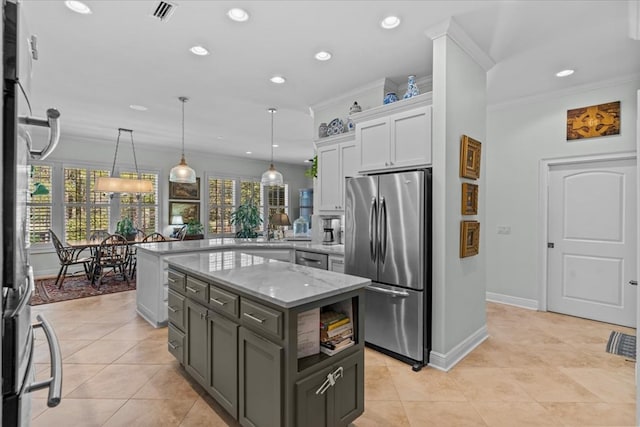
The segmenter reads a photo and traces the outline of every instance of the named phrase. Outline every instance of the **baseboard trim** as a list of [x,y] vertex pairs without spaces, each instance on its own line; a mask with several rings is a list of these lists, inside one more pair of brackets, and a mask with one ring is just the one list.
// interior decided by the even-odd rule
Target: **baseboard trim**
[[439,370],[447,372],[451,369],[467,355],[488,338],[488,331],[486,325],[484,325],[452,349],[452,350],[445,354],[439,353],[432,350],[430,354],[429,362],[428,366],[432,367]]
[[532,310],[538,310],[539,308],[538,301],[536,300],[517,297],[501,294],[490,292],[486,292],[486,301],[504,304]]

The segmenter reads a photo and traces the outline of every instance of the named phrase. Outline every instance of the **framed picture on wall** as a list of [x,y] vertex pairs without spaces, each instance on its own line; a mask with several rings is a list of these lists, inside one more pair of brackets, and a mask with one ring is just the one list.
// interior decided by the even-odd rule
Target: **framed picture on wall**
[[480,175],[481,144],[480,142],[465,135],[463,135],[461,139],[460,162],[460,177],[474,179],[478,179]]
[[462,215],[477,215],[478,205],[478,185],[469,183],[462,183],[462,189],[461,212]]
[[476,221],[461,221],[460,238],[460,258],[463,258],[476,255],[479,253],[479,243],[480,223]]
[[183,183],[169,182],[169,199],[192,200],[200,200],[200,179],[198,176],[196,179],[196,183]]
[[192,220],[200,221],[200,202],[169,202],[169,218],[176,216],[182,216],[184,224],[186,224]]

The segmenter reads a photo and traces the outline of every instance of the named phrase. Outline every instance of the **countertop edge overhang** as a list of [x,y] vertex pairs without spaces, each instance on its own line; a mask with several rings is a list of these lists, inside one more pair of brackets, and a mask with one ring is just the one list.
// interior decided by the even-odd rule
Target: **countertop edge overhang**
[[170,266],[208,282],[222,285],[232,290],[255,297],[281,307],[289,309],[336,295],[366,287],[370,283],[369,279],[265,258],[244,253],[240,250],[199,252],[169,257],[166,260]]
[[258,240],[259,241],[239,241],[233,238],[215,238],[211,239],[180,241],[161,242],[145,243],[137,245],[138,250],[160,255],[217,250],[260,249],[279,249],[302,250],[330,255],[344,255],[344,245],[327,245],[309,242],[293,241],[284,241],[270,242]]

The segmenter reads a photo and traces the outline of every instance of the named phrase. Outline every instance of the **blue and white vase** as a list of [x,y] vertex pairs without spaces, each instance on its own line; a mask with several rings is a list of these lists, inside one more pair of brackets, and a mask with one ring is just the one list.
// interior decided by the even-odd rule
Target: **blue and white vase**
[[408,76],[408,79],[407,90],[402,99],[406,99],[419,95],[419,90],[417,85],[415,82],[415,76],[411,75],[412,76]]
[[399,98],[398,97],[395,92],[390,92],[386,94],[383,100],[383,104],[389,104],[398,101]]

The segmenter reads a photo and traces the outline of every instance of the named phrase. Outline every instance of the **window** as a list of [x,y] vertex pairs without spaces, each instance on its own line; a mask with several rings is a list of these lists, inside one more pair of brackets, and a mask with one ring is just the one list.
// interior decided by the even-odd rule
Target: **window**
[[52,226],[52,199],[53,195],[52,178],[52,167],[49,165],[32,165],[29,180],[29,187],[30,195],[28,199],[29,235],[30,243],[35,244],[48,243],[50,240],[49,230]]
[[235,180],[231,179],[211,178],[211,176],[208,180],[209,205],[208,224],[208,233],[218,235],[231,235],[233,231],[230,221],[231,212],[235,209]]
[[[209,235],[222,236],[233,236],[236,230],[230,223],[230,215],[238,206],[251,200],[259,207],[263,221],[267,213],[263,195],[264,193],[269,203],[269,216],[277,211],[288,213],[288,184],[281,187],[262,187],[259,178],[251,179],[240,179],[213,177],[208,177],[208,224],[207,231]],[[264,221],[262,229],[264,232]]]
[[90,234],[96,231],[109,231],[110,207],[110,198],[108,194],[94,192],[93,189],[97,176],[109,176],[109,170],[94,170],[82,168],[65,167],[63,172],[64,178],[64,209],[64,236],[67,241],[88,239]]
[[[158,223],[158,205],[157,188],[158,178],[157,174],[149,173],[140,173],[139,179],[152,181],[154,192],[137,195],[135,194],[119,194],[120,206],[119,218],[128,217],[132,219],[136,227],[144,232],[145,235],[156,232]],[[122,172],[119,177],[126,178],[137,179],[138,177],[135,172]]]

